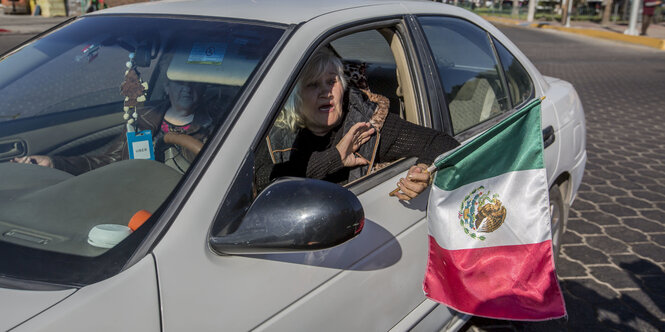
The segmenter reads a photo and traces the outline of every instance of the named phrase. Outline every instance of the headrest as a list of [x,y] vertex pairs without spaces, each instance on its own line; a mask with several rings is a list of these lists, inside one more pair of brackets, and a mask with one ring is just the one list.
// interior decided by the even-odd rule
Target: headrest
[[342,62],[344,66],[344,73],[346,77],[348,85],[354,87],[364,90],[369,89],[366,73],[367,66],[365,62],[358,62],[343,60]]

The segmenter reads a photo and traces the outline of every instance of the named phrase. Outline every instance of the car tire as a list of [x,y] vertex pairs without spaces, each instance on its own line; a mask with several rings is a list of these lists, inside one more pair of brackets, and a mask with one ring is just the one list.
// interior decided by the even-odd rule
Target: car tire
[[549,202],[551,221],[552,242],[553,254],[555,265],[557,264],[562,239],[567,221],[568,213],[559,185],[555,184],[549,189]]

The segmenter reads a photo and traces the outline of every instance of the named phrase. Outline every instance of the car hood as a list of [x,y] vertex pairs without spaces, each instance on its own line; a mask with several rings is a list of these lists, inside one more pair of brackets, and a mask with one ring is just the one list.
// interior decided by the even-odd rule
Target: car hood
[[71,289],[48,291],[40,291],[0,288],[0,331],[5,331],[13,328],[45,310],[71,295],[77,290]]

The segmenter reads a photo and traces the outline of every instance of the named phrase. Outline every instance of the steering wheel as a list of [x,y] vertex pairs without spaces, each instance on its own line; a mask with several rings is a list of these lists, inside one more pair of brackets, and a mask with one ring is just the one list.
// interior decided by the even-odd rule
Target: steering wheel
[[197,139],[185,134],[180,134],[172,132],[169,132],[164,135],[164,141],[165,143],[177,145],[188,150],[194,154],[194,155],[198,155],[203,146],[203,142]]

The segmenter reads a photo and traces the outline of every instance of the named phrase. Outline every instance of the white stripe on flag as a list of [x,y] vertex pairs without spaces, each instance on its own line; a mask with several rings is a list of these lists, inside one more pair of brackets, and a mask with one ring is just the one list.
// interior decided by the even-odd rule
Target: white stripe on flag
[[[480,248],[509,245],[530,244],[539,243],[551,239],[548,195],[545,169],[528,170],[508,172],[495,177],[468,184],[451,191],[445,191],[433,185],[428,206],[428,220],[436,220],[440,222],[429,222],[429,232],[444,249],[450,250]],[[476,233],[477,238],[472,238],[464,229],[460,222],[459,214],[464,212],[461,205],[467,195],[480,186],[484,187],[485,194],[488,190],[491,196],[498,193],[498,198],[506,209],[506,216],[503,224],[496,230],[488,233],[478,232],[467,226],[470,233]],[[477,239],[482,235],[484,240]]]

